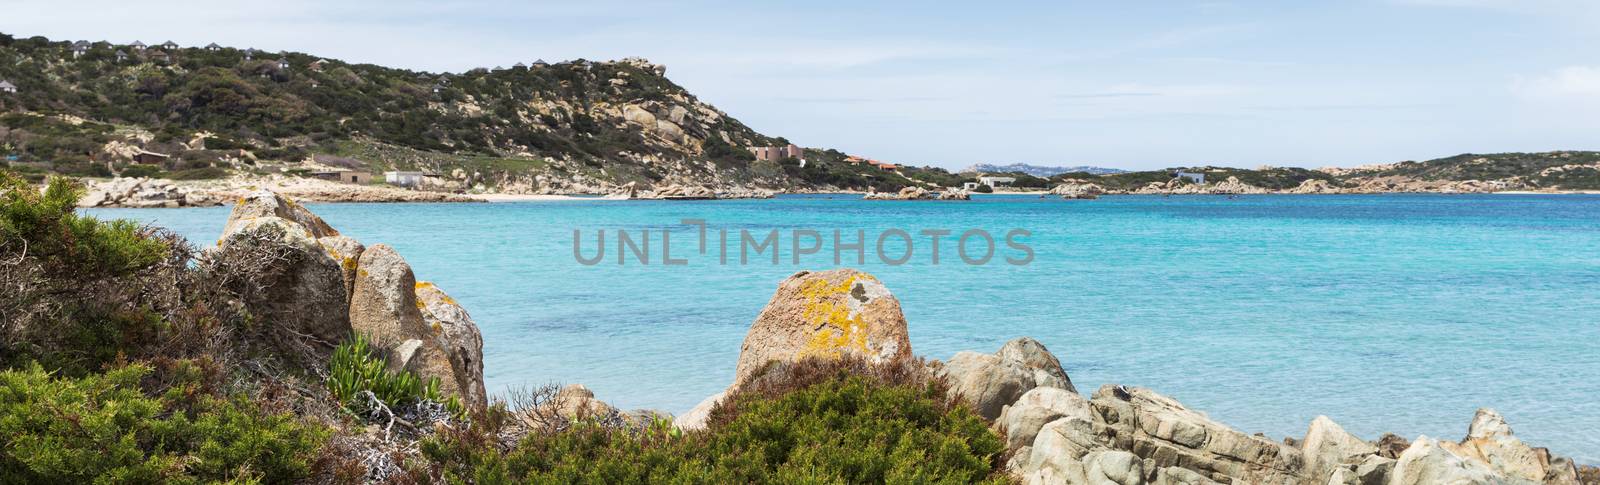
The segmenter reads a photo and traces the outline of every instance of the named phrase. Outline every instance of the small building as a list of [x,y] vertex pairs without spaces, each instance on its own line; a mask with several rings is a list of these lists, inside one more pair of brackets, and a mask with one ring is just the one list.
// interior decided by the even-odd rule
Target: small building
[[1174,178],[1187,179],[1196,184],[1205,184],[1205,174],[1201,173],[1188,172],[1184,171],[1175,171],[1172,175]]
[[977,182],[964,182],[962,186],[962,190],[970,192],[976,189],[981,185]]
[[281,58],[277,61],[277,65],[279,69],[288,70],[291,66],[289,60],[285,57],[286,58]]
[[243,51],[243,59],[247,61],[253,60],[255,54],[259,52],[257,49],[252,48],[248,48]]
[[6,80],[0,80],[0,93],[14,93],[18,92],[18,87]]
[[985,176],[980,176],[978,179],[978,183],[989,186],[992,190],[993,188],[1008,187],[1017,180],[1013,177]]
[[794,144],[790,144],[782,147],[748,147],[747,149],[753,153],[757,161],[776,160],[784,158],[790,158],[801,159],[804,155],[803,150]]
[[527,70],[528,66],[524,63],[518,62],[513,67],[514,69],[519,70]]
[[170,60],[170,56],[166,53],[160,50],[156,50],[148,54],[148,58],[153,62],[166,63]]
[[215,52],[224,49],[219,45],[215,43],[210,43],[204,47],[205,50]]
[[174,42],[170,40],[160,45],[163,49],[171,50],[179,48],[180,46]]
[[148,46],[140,41],[135,41],[128,46],[137,51],[141,51],[145,50]]
[[117,62],[124,62],[128,58],[128,54],[122,50],[115,51],[114,56]]
[[861,157],[855,156],[847,156],[844,160],[845,163],[856,165],[861,164],[867,161]]
[[81,57],[88,52],[91,46],[87,41],[76,41],[71,47],[72,54],[75,59]]
[[432,86],[431,90],[433,94],[439,94],[443,92],[447,87],[442,84],[437,83]]
[[881,170],[888,172],[892,172],[900,168],[897,164],[891,163],[881,163],[876,166]]
[[385,182],[391,185],[406,187],[415,187],[421,184],[425,175],[422,171],[387,171],[385,174]]
[[538,68],[547,67],[549,64],[542,59],[538,59],[533,62],[532,67]]
[[310,173],[310,176],[321,179],[359,185],[369,184],[372,179],[372,174],[368,172],[343,170],[339,171],[323,171]]
[[141,164],[161,164],[170,158],[169,155],[143,150],[141,150],[133,156],[133,162]]
[[318,59],[310,64],[309,68],[314,71],[321,72],[327,63],[326,59]]

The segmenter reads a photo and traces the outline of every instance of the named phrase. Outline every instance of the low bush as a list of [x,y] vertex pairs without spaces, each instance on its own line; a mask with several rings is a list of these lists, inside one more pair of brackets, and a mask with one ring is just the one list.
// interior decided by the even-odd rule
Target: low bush
[[509,452],[499,452],[492,441],[466,433],[450,433],[424,441],[422,450],[438,467],[432,477],[455,483],[929,483],[1007,482],[999,467],[1004,441],[980,418],[948,396],[946,386],[915,364],[874,366],[848,361],[811,361],[768,369],[713,411],[706,430],[681,433],[664,424],[637,430],[582,423],[557,433],[530,434]]
[[328,432],[325,428],[301,422],[292,414],[266,412],[244,399],[216,397],[202,388],[197,362],[185,362],[169,373],[181,378],[163,391],[146,389],[140,384],[152,377],[152,366],[133,364],[81,378],[54,377],[36,364],[25,369],[0,371],[0,452],[0,481],[8,483],[192,483],[222,481],[282,483],[308,476]]

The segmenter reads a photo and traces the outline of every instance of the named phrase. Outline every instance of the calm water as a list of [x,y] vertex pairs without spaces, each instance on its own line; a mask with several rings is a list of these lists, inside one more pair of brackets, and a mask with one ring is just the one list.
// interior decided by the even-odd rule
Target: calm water
[[[943,359],[962,349],[992,351],[1013,336],[1034,336],[1055,352],[1083,393],[1109,382],[1152,387],[1245,431],[1300,437],[1311,418],[1324,413],[1367,440],[1384,431],[1459,439],[1479,406],[1499,409],[1526,441],[1587,462],[1600,462],[1600,196],[1380,196],[1112,197],[1090,202],[992,195],[967,203],[883,203],[820,196],[751,201],[659,202],[567,201],[494,204],[320,204],[311,207],[336,228],[369,244],[385,242],[399,249],[422,279],[437,282],[469,310],[485,334],[486,377],[491,391],[550,382],[583,383],[617,406],[684,411],[729,383],[743,335],[780,280],[796,270],[833,267],[831,248],[791,266],[785,239],[784,264],[724,265],[696,253],[698,229],[675,225],[683,218],[705,218],[713,227],[820,231],[904,229],[1029,229],[1036,260],[1025,266],[960,264],[949,237],[941,245],[941,265],[930,265],[926,246],[905,266],[878,263],[869,244],[867,265],[903,302],[916,354]],[[611,240],[607,262],[591,267],[575,263],[571,248],[574,228],[585,231],[585,254],[592,254],[594,229],[652,230],[652,252],[659,252],[660,228],[671,226],[673,257],[688,257],[687,266],[617,265]],[[93,211],[100,216],[132,218],[167,226],[204,245],[216,240],[229,208]]]

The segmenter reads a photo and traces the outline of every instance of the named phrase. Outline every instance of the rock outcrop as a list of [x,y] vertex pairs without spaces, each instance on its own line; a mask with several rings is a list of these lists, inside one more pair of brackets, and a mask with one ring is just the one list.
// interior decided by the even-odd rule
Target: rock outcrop
[[230,264],[256,264],[251,284],[261,288],[257,299],[246,304],[261,313],[260,320],[285,328],[270,335],[296,335],[296,341],[278,344],[293,352],[310,349],[324,354],[356,332],[368,336],[375,347],[386,354],[392,369],[409,369],[424,378],[439,378],[441,390],[460,396],[464,404],[479,410],[486,405],[482,365],[482,337],[467,312],[433,284],[417,282],[409,264],[387,244],[368,246],[338,232],[305,207],[270,191],[255,191],[240,200],[232,212],[213,256]]
[[648,199],[679,200],[692,200],[713,199],[717,198],[717,193],[712,189],[702,186],[668,185],[656,189],[637,198]]
[[87,184],[85,194],[78,202],[78,207],[118,207],[151,208],[200,207],[222,205],[222,200],[207,193],[166,180],[137,177],[124,178],[120,177],[104,182]]
[[735,373],[734,387],[770,361],[792,361],[810,357],[833,358],[852,356],[879,363],[911,357],[911,347],[906,323],[898,301],[881,282],[870,274],[848,269],[818,272],[799,272],[784,280],[749,330],[742,346]]
[[377,244],[363,251],[358,263],[349,312],[350,323],[353,330],[370,338],[374,346],[389,353],[391,368],[410,370],[422,378],[439,378],[441,390],[461,396],[464,403],[479,409],[487,403],[482,382],[482,343],[476,327],[464,311],[432,284],[418,284],[409,265],[389,245]]
[[1106,193],[1105,189],[1100,185],[1079,180],[1069,180],[1051,189],[1051,193],[1067,199],[1095,199]]
[[1090,402],[1097,438],[1112,449],[1129,451],[1157,468],[1180,467],[1197,473],[1202,477],[1219,482],[1292,484],[1304,479],[1305,461],[1300,450],[1257,436],[1246,434],[1211,420],[1201,413],[1188,409],[1175,400],[1146,389],[1106,385],[1096,392]]
[[676,420],[674,424],[682,429],[702,428],[709,412],[726,394],[735,390],[754,373],[774,361],[790,362],[808,358],[833,358],[852,357],[875,363],[886,363],[912,357],[907,325],[898,301],[882,283],[870,274],[850,269],[839,269],[819,272],[801,271],[785,279],[750,328],[742,345],[735,371],[735,380],[726,391],[706,398],[702,403]]
[[314,356],[324,356],[351,334],[347,311],[349,295],[341,263],[318,239],[339,235],[319,218],[302,207],[271,192],[258,192],[237,202],[211,255],[214,259],[249,276],[247,281],[233,281],[259,319],[275,327],[264,332],[288,356],[309,353]]
[[999,417],[1004,407],[1014,402],[1025,393],[1036,387],[1054,387],[1076,392],[1057,359],[1040,342],[1024,337],[1010,341],[994,354],[984,354],[968,351],[959,352],[943,365],[941,372],[952,386],[952,392],[965,398],[982,417],[993,420]]
[[935,194],[922,187],[914,186],[909,186],[901,189],[897,192],[870,192],[862,197],[865,200],[933,200],[936,198]]

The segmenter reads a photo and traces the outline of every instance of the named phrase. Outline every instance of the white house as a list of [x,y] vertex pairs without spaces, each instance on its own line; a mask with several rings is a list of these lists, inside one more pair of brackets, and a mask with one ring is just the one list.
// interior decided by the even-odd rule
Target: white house
[[419,171],[388,171],[384,173],[386,183],[393,185],[407,187],[415,187],[421,184],[424,177],[424,173]]
[[17,93],[17,87],[9,81],[5,80],[0,80],[0,92],[7,93]]
[[991,188],[996,188],[1009,186],[1017,180],[1013,177],[982,176],[978,178],[978,182]]
[[1205,175],[1202,173],[1195,173],[1182,171],[1178,171],[1173,174],[1173,178],[1180,178],[1187,179],[1196,184],[1205,184]]

